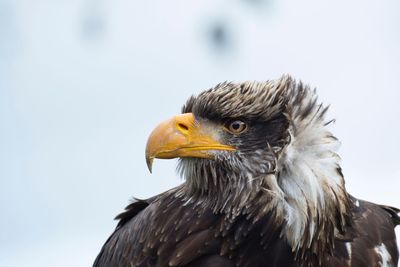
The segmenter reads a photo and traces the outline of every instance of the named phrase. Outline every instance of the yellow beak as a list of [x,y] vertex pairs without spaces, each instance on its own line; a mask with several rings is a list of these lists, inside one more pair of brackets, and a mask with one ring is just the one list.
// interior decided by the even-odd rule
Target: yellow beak
[[154,158],[169,159],[179,157],[212,158],[211,150],[221,150],[234,151],[235,148],[220,143],[198,123],[192,113],[186,113],[184,114],[178,115],[169,120],[166,121],[157,126],[150,135],[146,147],[146,162],[150,172],[151,172]]

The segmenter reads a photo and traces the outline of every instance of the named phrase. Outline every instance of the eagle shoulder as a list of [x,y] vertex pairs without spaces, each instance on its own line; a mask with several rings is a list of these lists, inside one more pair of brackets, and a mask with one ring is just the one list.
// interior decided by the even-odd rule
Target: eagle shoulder
[[344,235],[336,238],[335,243],[335,248],[333,255],[329,255],[321,266],[367,266],[376,267],[385,266],[392,267],[397,266],[399,256],[394,228],[399,221],[398,214],[399,210],[392,207],[376,204],[350,197],[353,204],[352,211],[353,223],[348,226]]
[[116,244],[111,244],[117,233],[124,225],[138,214],[148,206],[154,198],[151,198],[146,200],[136,199],[135,197],[134,201],[127,206],[124,211],[115,217],[115,220],[119,220],[116,228],[107,240],[101,249],[101,250],[95,260],[93,267],[103,266],[107,266],[106,259],[111,258],[112,251]]
[[222,267],[229,267],[233,266],[230,260],[218,255],[221,244],[221,240],[215,237],[215,231],[214,226],[219,225],[223,226],[223,219],[210,211],[200,214],[196,211],[197,207],[192,203],[185,203],[185,199],[175,196],[176,190],[171,190],[147,200],[137,200],[129,205],[126,210],[116,217],[119,221],[115,230],[104,245],[94,263],[93,267],[110,266],[183,266],[188,264],[195,266],[203,266],[211,261]]

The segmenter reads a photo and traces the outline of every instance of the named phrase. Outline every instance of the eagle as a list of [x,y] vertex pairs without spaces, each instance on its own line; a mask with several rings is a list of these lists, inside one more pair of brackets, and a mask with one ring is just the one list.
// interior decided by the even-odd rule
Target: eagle
[[174,266],[197,267],[279,267],[330,267],[397,266],[399,256],[394,228],[400,223],[399,209],[357,199],[347,192],[338,153],[340,142],[329,130],[333,121],[325,119],[328,107],[319,102],[315,90],[285,74],[279,79],[260,82],[245,82],[241,83],[225,82],[188,99],[180,114],[162,123],[153,130],[147,142],[145,156],[150,173],[154,158],[164,159],[179,158],[177,170],[183,178],[183,184],[148,199],[135,199],[115,219],[119,220],[116,229],[104,244],[94,263],[94,267]]

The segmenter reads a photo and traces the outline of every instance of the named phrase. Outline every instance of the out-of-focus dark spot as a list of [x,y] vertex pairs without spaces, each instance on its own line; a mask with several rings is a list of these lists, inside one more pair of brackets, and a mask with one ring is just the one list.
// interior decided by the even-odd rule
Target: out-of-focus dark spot
[[1,38],[0,45],[0,66],[4,63],[4,59],[12,58],[18,54],[18,49],[22,47],[21,40],[20,31],[17,26],[15,13],[14,9],[16,8],[10,3],[7,3],[7,1],[3,2],[0,1],[0,40]]
[[233,38],[232,33],[227,23],[223,22],[215,22],[211,24],[210,25],[207,31],[208,41],[211,46],[216,52],[221,53],[229,51],[233,46]]
[[268,5],[271,1],[272,0],[241,0],[241,1],[250,5],[256,6],[258,7],[264,5],[264,6]]
[[82,34],[83,38],[88,39],[99,39],[104,35],[105,31],[105,20],[102,16],[94,14],[89,14],[83,18],[82,25]]
[[211,34],[212,42],[217,46],[223,46],[227,45],[227,33],[225,27],[222,25],[215,25],[211,30]]

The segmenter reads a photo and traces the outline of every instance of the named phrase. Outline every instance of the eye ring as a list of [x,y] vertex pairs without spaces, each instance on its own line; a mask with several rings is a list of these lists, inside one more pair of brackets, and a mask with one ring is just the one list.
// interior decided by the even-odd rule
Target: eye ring
[[234,134],[240,134],[247,130],[248,127],[246,123],[239,119],[235,119],[233,120],[229,120],[225,125],[226,130]]

